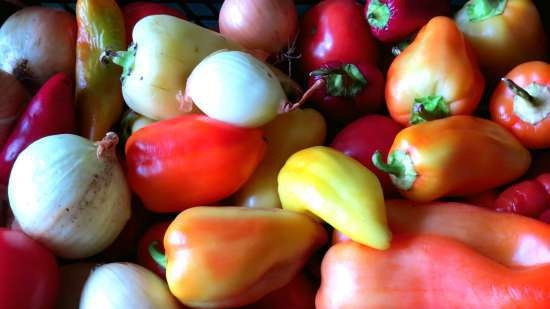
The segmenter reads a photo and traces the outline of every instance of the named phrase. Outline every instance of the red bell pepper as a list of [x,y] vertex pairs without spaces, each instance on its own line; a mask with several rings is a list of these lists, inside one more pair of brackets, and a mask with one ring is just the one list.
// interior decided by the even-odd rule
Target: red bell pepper
[[193,206],[206,205],[217,202],[235,193],[248,179],[264,156],[266,145],[261,130],[234,126],[202,115],[190,114],[151,124],[133,133],[126,143],[127,176],[131,188],[141,199],[147,209],[156,212],[177,212]]
[[524,180],[509,187],[502,192],[495,201],[493,208],[500,212],[510,212],[531,217],[538,217],[544,211],[550,207],[550,173],[545,173],[533,179]]
[[54,256],[44,247],[37,242],[21,232],[0,228],[0,308],[5,309],[54,309],[58,295],[59,285],[59,270]]
[[375,151],[379,150],[383,156],[387,156],[395,137],[403,128],[402,126],[390,118],[382,115],[367,115],[351,123],[342,129],[336,136],[330,146],[357,160],[365,166],[376,175],[382,186],[386,198],[393,195],[397,195],[397,189],[393,184],[388,174],[380,170],[373,165],[371,158]]
[[405,39],[419,29],[433,17],[443,15],[448,15],[450,11],[450,5],[449,0],[417,0],[413,1],[407,0],[367,0],[365,6],[364,12],[367,20],[370,25],[372,34],[378,39],[383,42],[390,43],[394,43]]
[[320,68],[310,73],[309,84],[310,89],[314,87],[316,88],[309,100],[320,110],[328,121],[339,125],[346,124],[362,115],[372,113],[378,111],[382,106],[384,99],[384,77],[380,70],[375,65],[365,61],[345,64],[338,61],[335,61],[323,64]]
[[332,61],[340,61],[344,63],[354,63],[364,61],[376,63],[378,56],[378,47],[370,31],[369,26],[363,15],[362,6],[354,0],[325,0],[320,2],[307,11],[302,18],[298,42],[298,49],[301,56],[299,64],[303,73],[307,74],[312,71],[318,69],[325,63]]
[[426,309],[455,308],[475,308],[508,309],[516,308],[545,309],[550,308],[550,263],[528,268],[508,268],[476,252],[462,243],[451,239],[433,235],[399,235],[394,238],[390,249],[383,251],[376,250],[353,242],[345,242],[334,245],[327,253],[323,261],[321,287],[316,298],[317,309],[370,309],[404,309],[419,308]]
[[126,41],[128,44],[132,42],[132,33],[134,26],[138,21],[147,16],[152,15],[168,15],[181,18],[186,20],[186,16],[181,12],[175,9],[160,3],[152,2],[145,2],[140,1],[136,2],[133,2],[126,4],[122,7],[122,12],[125,20],[126,36]]
[[546,223],[550,225],[550,209],[549,209],[544,212],[543,213],[543,214],[539,216],[539,220],[541,220],[541,221]]
[[520,141],[525,146],[529,148],[550,148],[550,64],[540,61],[534,61],[518,65],[507,74],[502,83],[497,86],[491,98],[490,105],[491,118],[512,132]]
[[76,127],[74,104],[74,79],[65,73],[58,73],[49,79],[40,89],[27,106],[0,152],[0,184],[7,185],[13,164],[20,152],[33,142],[43,137],[50,135],[66,133],[75,133]]

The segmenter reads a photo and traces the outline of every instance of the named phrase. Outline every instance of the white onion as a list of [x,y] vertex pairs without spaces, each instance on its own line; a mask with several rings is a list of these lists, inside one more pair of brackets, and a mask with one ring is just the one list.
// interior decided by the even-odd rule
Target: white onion
[[28,85],[31,90],[36,90],[52,76],[59,72],[64,72],[70,75],[74,75],[76,54],[76,35],[77,31],[76,20],[73,14],[65,11],[44,7],[35,6],[24,8],[11,15],[4,23],[0,29],[0,69],[15,75],[21,81]]
[[94,270],[85,284],[80,302],[80,309],[178,309],[178,303],[170,293],[166,284],[156,275],[150,271],[138,265],[130,263],[111,263],[99,267]]
[[239,126],[246,127],[257,127],[266,124],[280,113],[285,112],[290,105],[283,89],[275,73],[265,64],[250,54],[239,51],[219,51],[210,55],[200,62],[192,71],[187,81],[185,100],[193,103],[209,117]]
[[116,134],[110,132],[102,141],[95,144],[87,139],[71,134],[62,134],[45,137],[36,141],[23,150],[16,160],[11,173],[8,186],[8,194],[10,205],[16,219],[25,233],[43,244],[60,257],[69,258],[83,258],[99,253],[113,242],[131,216],[131,195],[122,170],[115,153],[115,147],[118,141]]

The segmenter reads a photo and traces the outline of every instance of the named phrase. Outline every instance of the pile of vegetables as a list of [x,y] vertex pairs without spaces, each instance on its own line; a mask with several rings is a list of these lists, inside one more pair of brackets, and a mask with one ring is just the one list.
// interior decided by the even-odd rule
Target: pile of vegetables
[[0,25],[0,193],[5,203],[0,204],[0,309],[132,308],[356,309],[373,308],[550,308],[550,71],[548,38],[538,8],[529,0],[471,0],[458,7],[447,0],[366,0],[325,0],[314,3],[302,15],[291,0],[224,0],[219,12],[219,32],[189,22],[183,13],[161,3],[133,2],[122,5],[113,0],[77,0],[75,13],[39,6],[21,6]]

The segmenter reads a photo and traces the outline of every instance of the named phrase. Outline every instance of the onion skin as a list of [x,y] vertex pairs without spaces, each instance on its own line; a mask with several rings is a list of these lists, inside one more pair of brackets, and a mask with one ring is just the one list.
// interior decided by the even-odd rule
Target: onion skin
[[24,106],[26,105],[30,98],[28,93],[20,82],[15,77],[15,76],[4,71],[0,70],[0,95],[0,120],[0,147],[2,147],[10,134],[11,130]]
[[64,72],[71,76],[74,76],[76,53],[76,21],[73,15],[67,12],[44,7],[25,7],[9,17],[0,29],[0,69],[15,75],[18,80],[22,81],[32,94],[35,91],[53,75],[59,72]]
[[249,49],[254,50],[259,50],[273,54],[278,52],[292,43],[297,32],[298,16],[295,5],[293,0],[225,0],[221,8],[219,19],[220,33]]
[[124,308],[141,309],[159,308],[166,309],[178,309],[178,303],[170,293],[165,282],[150,271],[141,266],[131,263],[109,263],[101,266],[93,270],[84,287],[81,298],[79,309],[120,309]]
[[113,133],[100,142],[99,147],[83,137],[70,134],[61,134],[48,136],[36,141],[23,150],[16,160],[11,173],[8,186],[8,194],[10,205],[16,219],[25,233],[40,242],[58,256],[66,258],[85,258],[100,252],[112,243],[121,231],[131,215],[131,195],[121,166],[117,161],[115,153],[116,135]]

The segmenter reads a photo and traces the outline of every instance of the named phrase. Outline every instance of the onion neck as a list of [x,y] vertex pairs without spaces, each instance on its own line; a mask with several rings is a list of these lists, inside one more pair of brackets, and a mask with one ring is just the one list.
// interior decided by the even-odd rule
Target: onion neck
[[116,160],[116,147],[119,141],[119,138],[117,134],[113,132],[108,132],[104,138],[100,141],[96,142],[97,148],[97,158],[102,161],[109,160]]

